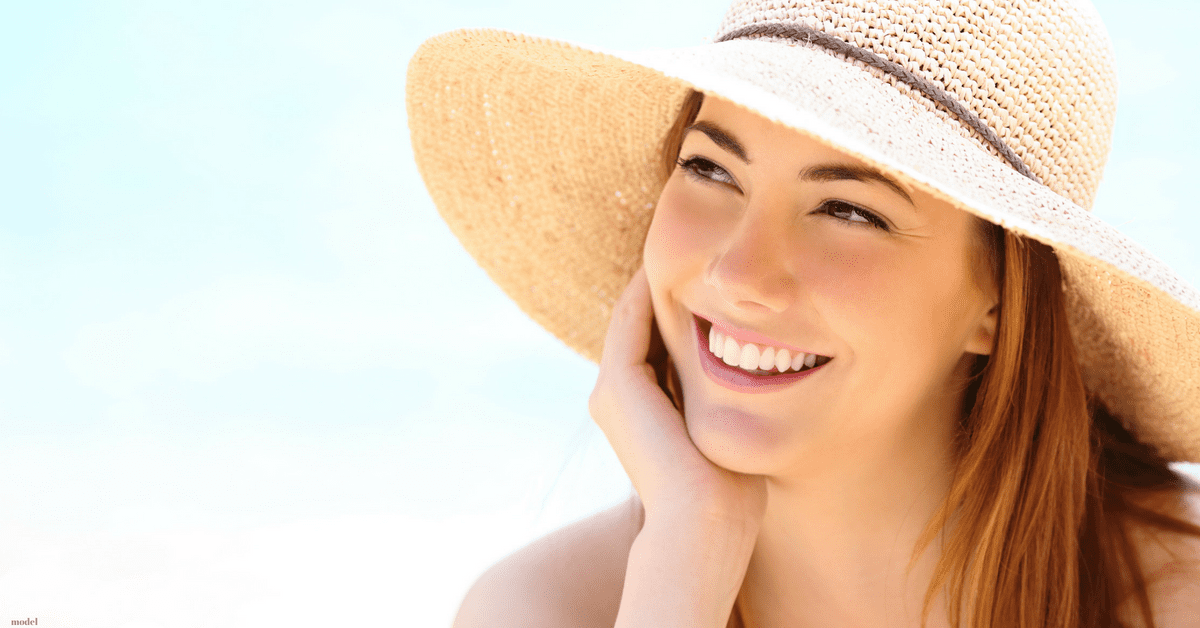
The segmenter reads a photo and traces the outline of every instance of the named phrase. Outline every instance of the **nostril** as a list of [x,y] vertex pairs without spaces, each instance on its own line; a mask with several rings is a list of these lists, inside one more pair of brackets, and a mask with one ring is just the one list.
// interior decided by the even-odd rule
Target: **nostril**
[[796,282],[782,262],[782,255],[772,256],[761,250],[747,250],[750,246],[731,248],[713,258],[706,270],[704,277],[705,284],[713,288],[723,300],[732,306],[749,311],[762,310],[780,313],[789,307],[794,297]]

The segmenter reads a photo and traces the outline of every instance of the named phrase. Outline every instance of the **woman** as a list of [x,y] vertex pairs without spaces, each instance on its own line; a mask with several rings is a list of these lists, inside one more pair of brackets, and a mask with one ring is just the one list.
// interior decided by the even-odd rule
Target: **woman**
[[457,32],[427,42],[409,67],[409,112],[418,163],[439,209],[468,249],[534,318],[587,356],[604,353],[590,407],[635,485],[634,500],[541,540],[486,573],[465,600],[456,625],[751,626],[1189,626],[1200,618],[1200,516],[1194,488],[1170,470],[1165,461],[1200,459],[1200,368],[1190,356],[1200,347],[1200,298],[1163,266],[1088,213],[1108,148],[1116,93],[1110,47],[1092,8],[1070,2],[735,2],[711,46],[620,57],[503,33]]

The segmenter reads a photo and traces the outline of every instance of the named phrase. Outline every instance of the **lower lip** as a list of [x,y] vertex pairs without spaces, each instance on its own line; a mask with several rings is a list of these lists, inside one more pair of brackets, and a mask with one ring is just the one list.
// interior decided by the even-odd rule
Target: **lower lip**
[[693,320],[693,326],[696,332],[697,346],[703,370],[713,382],[728,389],[744,393],[764,393],[775,392],[781,388],[795,383],[824,368],[823,365],[803,371],[784,374],[761,376],[751,374],[739,368],[728,365],[721,359],[712,354],[708,349],[708,339],[702,331],[697,321]]

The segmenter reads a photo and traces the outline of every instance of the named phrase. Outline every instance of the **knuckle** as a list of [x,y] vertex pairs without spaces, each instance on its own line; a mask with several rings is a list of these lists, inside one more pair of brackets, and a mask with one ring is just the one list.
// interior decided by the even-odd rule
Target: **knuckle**
[[612,323],[624,324],[635,318],[638,310],[638,305],[627,298],[622,298],[613,306]]

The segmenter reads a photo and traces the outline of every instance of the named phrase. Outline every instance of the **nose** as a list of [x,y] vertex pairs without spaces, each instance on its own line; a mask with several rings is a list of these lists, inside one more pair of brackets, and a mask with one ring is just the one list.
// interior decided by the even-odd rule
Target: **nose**
[[727,303],[748,313],[782,313],[791,306],[796,294],[797,281],[788,261],[786,226],[779,217],[772,218],[769,214],[747,206],[736,227],[710,262],[705,273],[705,283],[714,288]]

